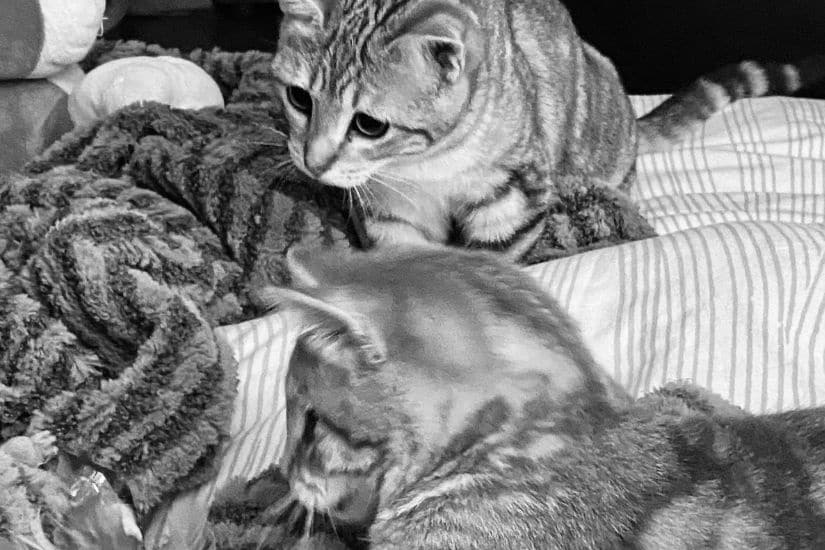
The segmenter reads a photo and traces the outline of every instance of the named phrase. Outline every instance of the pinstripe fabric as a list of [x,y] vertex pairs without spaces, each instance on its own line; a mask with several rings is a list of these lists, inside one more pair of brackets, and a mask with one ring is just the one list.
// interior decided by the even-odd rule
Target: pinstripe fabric
[[705,386],[753,412],[767,412],[823,403],[825,387],[825,342],[817,321],[825,312],[825,226],[771,222],[735,222],[687,230],[644,241],[583,254],[573,259],[528,269],[566,307],[582,327],[584,337],[600,364],[636,396],[671,380],[688,379]]
[[297,338],[296,326],[284,315],[219,328],[215,331],[233,350],[239,365],[238,390],[230,430],[231,438],[222,451],[223,458],[216,476],[213,480],[196,490],[180,496],[169,508],[162,510],[144,535],[147,549],[201,549],[205,542],[201,537],[208,507],[217,490],[233,477],[252,479],[277,461],[282,451],[286,418],[282,399],[287,363]]
[[[636,396],[671,380],[692,379],[751,411],[766,412],[825,403],[825,247],[825,102],[780,98],[741,101],[707,123],[703,132],[673,151],[641,156],[636,199],[661,236],[526,268],[574,316],[598,362]],[[240,366],[239,394],[232,423],[232,435],[215,481],[179,499],[155,521],[147,534],[147,548],[194,548],[213,492],[232,476],[252,477],[278,459],[284,425],[281,391],[287,360],[297,334],[287,319],[277,316],[217,330],[234,350]],[[638,113],[645,112],[661,101],[662,97],[632,98]]]
[[[660,234],[729,221],[767,221],[820,223],[825,220],[825,101],[782,97],[771,97],[737,102],[709,120],[701,132],[669,152],[641,155],[638,159],[638,184],[633,190],[633,197],[639,202],[642,212]],[[666,96],[631,97],[633,106],[638,114],[646,113]]]

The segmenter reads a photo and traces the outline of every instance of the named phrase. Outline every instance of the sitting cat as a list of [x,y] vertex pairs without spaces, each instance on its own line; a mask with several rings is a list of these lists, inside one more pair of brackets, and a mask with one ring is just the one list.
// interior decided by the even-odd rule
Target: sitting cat
[[335,530],[364,533],[356,541],[373,550],[382,549],[715,548],[823,548],[825,544],[825,409],[755,417],[688,385],[669,387],[633,403],[592,360],[569,317],[530,278],[487,253],[428,248],[339,256],[291,253],[288,258],[296,289],[268,288],[259,292],[261,303],[291,317],[300,327],[299,343],[291,360],[286,385],[287,435],[281,467],[294,497],[311,511],[324,512]]
[[636,150],[655,150],[680,140],[715,112],[741,97],[793,92],[825,75],[825,59],[817,56],[797,65],[744,62],[709,74],[638,121],[612,63],[579,38],[567,11],[558,0],[338,0],[279,0],[283,15],[274,67],[289,124],[289,149],[295,166],[327,185],[348,189],[360,199],[367,232],[363,239],[372,244],[420,242],[450,243],[497,250],[514,260],[526,260],[546,230],[560,190],[602,186],[620,193],[634,182]]

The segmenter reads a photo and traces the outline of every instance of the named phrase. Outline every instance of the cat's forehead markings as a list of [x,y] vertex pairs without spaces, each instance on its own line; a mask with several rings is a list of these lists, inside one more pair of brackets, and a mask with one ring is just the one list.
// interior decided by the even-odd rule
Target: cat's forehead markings
[[314,75],[311,79],[310,89],[317,92],[323,90],[324,86],[324,71],[314,71]]
[[327,40],[324,49],[322,66],[325,67],[326,77],[331,93],[340,98],[343,98],[343,91],[361,80],[366,65],[369,61],[369,49],[371,44],[380,37],[385,26],[406,6],[406,2],[402,0],[378,3],[373,0],[352,0],[344,5],[342,9],[343,14]]

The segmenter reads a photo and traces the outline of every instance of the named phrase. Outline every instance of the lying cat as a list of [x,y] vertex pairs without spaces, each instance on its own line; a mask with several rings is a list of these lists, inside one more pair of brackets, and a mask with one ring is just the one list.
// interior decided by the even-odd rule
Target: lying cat
[[567,10],[558,0],[278,0],[284,14],[274,66],[289,123],[289,150],[297,168],[326,184],[351,190],[364,208],[366,240],[376,244],[428,242],[451,243],[497,250],[516,260],[525,258],[545,231],[558,189],[600,186],[626,190],[634,181],[637,144],[642,151],[660,149],[682,139],[714,113],[738,98],[776,93],[791,93],[825,75],[825,58],[812,58],[797,65],[744,62],[706,76],[637,122],[613,64],[578,37]]
[[287,437],[281,470],[288,479],[293,497],[310,510],[325,513],[337,531],[365,533],[361,541],[370,549],[500,549],[825,548],[825,410],[817,409],[755,418],[715,397],[686,385],[669,387],[634,403],[596,366],[569,317],[524,274],[486,253],[431,249],[341,255],[290,253],[287,257],[297,289],[268,288],[258,293],[262,304],[290,316],[300,327],[299,343],[292,358],[286,386]]

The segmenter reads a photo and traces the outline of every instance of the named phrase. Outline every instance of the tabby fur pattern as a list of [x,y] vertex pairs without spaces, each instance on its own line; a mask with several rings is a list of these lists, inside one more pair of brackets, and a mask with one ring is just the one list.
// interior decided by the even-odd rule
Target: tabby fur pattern
[[336,532],[363,533],[349,546],[373,549],[605,549],[614,548],[813,549],[825,546],[825,410],[819,409],[756,417],[692,386],[675,384],[633,403],[596,364],[566,314],[526,275],[491,254],[431,248],[338,256],[291,252],[289,262],[296,289],[270,288],[259,291],[261,304],[290,316],[302,330],[286,382],[287,439],[280,467],[296,499],[312,512],[326,513]]
[[579,37],[566,8],[557,0],[280,0],[283,17],[274,69],[290,124],[290,151],[295,165],[311,177],[354,193],[366,222],[366,237],[371,244],[436,242],[496,250],[515,260],[524,259],[548,225],[547,217],[562,189],[601,186],[623,193],[634,183],[637,141],[642,152],[667,147],[687,136],[708,117],[739,97],[791,92],[825,75],[825,58],[808,59],[800,65],[741,63],[708,75],[638,122],[613,64]]

